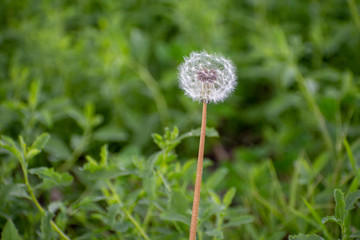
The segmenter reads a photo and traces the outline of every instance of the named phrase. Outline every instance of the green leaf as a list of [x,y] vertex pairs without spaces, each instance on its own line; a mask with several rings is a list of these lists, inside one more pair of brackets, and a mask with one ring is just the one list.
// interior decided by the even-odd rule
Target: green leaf
[[184,192],[176,189],[175,188],[172,192],[172,193],[169,206],[169,210],[170,210],[177,213],[185,213],[187,210],[189,206],[188,201]]
[[254,217],[250,215],[241,215],[239,216],[238,216],[230,218],[228,223],[224,224],[223,228],[233,227],[237,227],[244,224],[248,224],[254,222]]
[[223,199],[223,203],[226,207],[230,206],[231,203],[236,193],[236,189],[237,188],[233,187],[227,191]]
[[160,149],[163,149],[165,145],[165,143],[161,135],[156,133],[155,133],[151,135],[153,136],[152,137],[155,144],[157,144]]
[[49,212],[45,212],[47,213],[41,218],[41,226],[40,224],[41,232],[41,239],[46,240],[52,240],[53,238],[53,234],[52,227],[50,222],[53,216],[53,214]]
[[341,221],[334,216],[326,216],[328,217],[323,217],[321,220],[323,224],[327,222],[334,222],[341,225]]
[[15,147],[7,145],[4,145],[0,144],[0,148],[1,147],[5,149],[11,153],[21,162],[23,161],[21,152]]
[[0,202],[0,212],[4,207],[7,202],[8,198],[8,195],[9,197],[11,191],[15,184],[2,184],[4,185],[0,186],[0,197],[1,195]]
[[358,190],[356,191],[348,194],[345,199],[346,206],[346,210],[349,211],[355,208],[354,204],[356,204],[354,203],[360,199],[360,190]]
[[189,226],[190,226],[190,216],[188,216],[184,214],[177,213],[171,212],[165,212],[159,216],[161,217],[161,218],[168,221],[176,221],[181,222]]
[[151,198],[155,196],[155,194],[157,186],[157,179],[156,175],[153,174],[151,170],[144,173],[143,177],[143,187],[146,192],[147,193],[150,198],[151,196]]
[[221,203],[221,201],[219,195],[214,192],[213,190],[209,189],[208,188],[208,192],[211,197],[211,198],[216,204],[220,205]]
[[1,236],[1,240],[21,240],[21,239],[15,226],[13,222],[9,219],[5,225],[5,226],[2,232]]
[[92,128],[97,126],[98,125],[103,121],[103,117],[100,115],[98,115],[94,114],[96,113],[95,106],[92,102],[88,102],[85,106],[84,111],[83,113],[86,118],[86,127]]
[[323,232],[327,238],[330,238],[330,235],[324,224],[322,223],[321,218],[316,210],[314,209],[313,205],[308,202],[304,197],[303,200],[303,201],[308,209],[309,209],[312,215],[312,216],[316,223],[315,226],[321,228]]
[[52,158],[51,157],[50,161],[57,161],[60,159],[64,160],[69,158],[71,156],[71,152],[69,148],[65,142],[61,139],[55,135],[52,135],[49,141],[45,146],[44,149],[50,154]]
[[[80,209],[78,208],[86,209],[97,208],[96,205],[96,203],[101,201],[108,200],[108,197],[103,196],[91,195],[87,195],[87,196],[82,197],[80,201],[73,204],[72,207],[74,209]],[[118,206],[120,205],[118,204],[117,204]]]
[[72,107],[71,107],[67,109],[67,113],[71,118],[75,120],[80,127],[84,130],[86,129],[88,125],[86,117],[83,115],[81,111],[76,108]]
[[148,32],[142,30],[138,28],[133,28],[130,32],[130,39],[129,44],[130,42],[131,51],[138,62],[144,63],[148,60],[150,51],[149,51],[151,44],[150,46],[151,39]]
[[106,167],[108,164],[108,147],[107,145],[103,145],[101,149],[100,156],[101,160],[100,161],[100,165]]
[[327,153],[322,153],[324,154],[320,154],[315,160],[312,167],[312,177],[313,179],[319,175],[319,174],[325,166],[327,166],[328,163],[330,159],[331,159]]
[[6,145],[14,147],[16,147],[16,145],[15,141],[11,138],[7,136],[3,135],[1,135],[0,145]]
[[83,168],[82,169],[86,171],[88,171],[92,173],[96,171],[101,170],[103,167],[99,165],[95,159],[90,156],[86,156],[86,159],[88,162],[84,164]]
[[[201,128],[196,128],[198,129],[194,129],[187,133],[183,134],[179,137],[179,141],[180,140],[191,137],[196,137],[200,136],[201,132]],[[219,137],[219,135],[217,131],[213,128],[206,128],[206,137]]]
[[50,135],[47,133],[42,133],[41,135],[37,137],[35,141],[33,143],[31,147],[31,148],[35,148],[41,150],[42,150],[49,140],[50,139]]
[[224,239],[224,235],[222,231],[217,229],[211,229],[213,230],[208,230],[204,233],[207,235],[213,237],[217,239]]
[[171,139],[176,139],[178,137],[179,133],[179,129],[175,126],[173,129],[173,131],[171,133]]
[[307,235],[302,234],[298,234],[298,235],[289,236],[289,240],[324,240],[323,238],[315,234]]
[[351,238],[359,238],[360,236],[360,231],[358,231],[354,233],[349,236]]
[[27,161],[31,160],[33,158],[41,152],[39,149],[34,148],[32,149],[27,153],[26,158]]
[[30,86],[30,93],[28,98],[28,102],[31,109],[35,109],[38,103],[39,95],[40,85],[40,81],[36,80],[33,80]]
[[340,220],[344,221],[346,217],[348,212],[347,212],[345,207],[346,207],[345,201],[344,199],[344,195],[341,189],[335,189],[334,191],[334,195],[336,204],[335,211],[335,217],[338,219],[342,219]]
[[113,228],[116,224],[117,222],[116,218],[117,216],[120,212],[120,208],[118,204],[110,204],[112,205],[108,206],[106,214],[103,220],[110,226]]
[[320,97],[318,105],[325,118],[331,120],[329,121],[333,121],[335,119],[337,111],[339,110],[337,108],[338,104],[338,100],[334,98],[328,97]]
[[21,149],[23,153],[23,154],[27,154],[27,146],[22,136],[19,136],[19,141]]
[[128,139],[128,134],[122,129],[115,125],[107,125],[105,126],[100,128],[95,131],[93,136],[95,140],[106,142],[113,141],[115,142],[124,141]]
[[96,162],[96,160],[89,156],[86,156],[86,160],[88,161],[81,169],[86,175],[89,180],[102,180],[115,178],[121,176],[127,175],[134,174],[132,171],[128,170],[121,170],[117,167],[113,165],[110,165],[106,167],[104,167],[100,165]]
[[215,173],[210,176],[206,182],[206,186],[210,189],[214,189],[215,188],[222,182],[226,175],[227,175],[228,171],[226,168],[219,168]]
[[7,136],[3,135],[1,137],[0,143],[0,147],[1,147],[7,150],[11,153],[21,162],[23,162],[23,159],[21,151],[19,148],[17,143],[11,138]]
[[353,170],[358,181],[359,183],[360,181],[360,172],[356,165],[356,162],[354,158],[353,153],[349,144],[346,138],[345,137],[343,142],[349,159],[351,164],[352,170]]
[[18,183],[19,184],[3,184],[0,188],[0,210],[10,199],[9,197],[25,198],[30,199],[30,197],[27,191],[26,185]]
[[40,168],[35,168],[29,169],[29,173],[34,174],[38,176],[42,179],[43,179],[43,182],[37,186],[36,185],[37,188],[46,189],[50,189],[54,187],[61,186],[67,186],[71,184],[73,180],[73,177],[68,173],[61,173],[55,172],[53,168],[39,167]]

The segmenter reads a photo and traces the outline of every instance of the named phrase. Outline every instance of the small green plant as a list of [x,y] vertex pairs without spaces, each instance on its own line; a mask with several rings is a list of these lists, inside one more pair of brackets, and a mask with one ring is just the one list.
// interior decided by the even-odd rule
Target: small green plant
[[[1,240],[16,239],[30,239],[38,235],[42,239],[146,239],[186,239],[190,226],[191,205],[192,195],[188,190],[193,184],[192,180],[195,173],[195,163],[193,159],[185,161],[179,160],[175,148],[187,138],[200,136],[200,128],[181,135],[176,127],[172,130],[166,129],[164,135],[153,134],[153,140],[161,150],[146,158],[131,150],[115,154],[110,153],[107,145],[102,146],[99,160],[88,155],[86,161],[80,169],[75,169],[71,174],[42,166],[29,168],[29,163],[39,155],[50,138],[49,134],[41,134],[29,147],[20,136],[18,143],[6,136],[1,137],[1,148],[6,150],[10,154],[6,164],[15,170],[12,160],[17,159],[23,172],[25,186],[19,178],[16,182],[0,187],[2,196],[0,200],[1,214],[7,221],[2,232]],[[240,215],[236,208],[230,207],[237,191],[233,187],[219,195],[218,191],[219,184],[226,176],[225,170],[221,168],[207,177],[202,190],[203,207],[199,214],[198,239],[224,239],[228,230],[253,222],[255,218],[243,210]],[[26,206],[30,201],[34,207],[28,207],[24,225],[18,225],[22,212],[12,211],[15,205]],[[74,197],[70,189],[81,186],[83,191]],[[208,137],[218,137],[217,132],[212,129],[206,129]],[[52,200],[43,197],[49,194],[58,194],[58,199]],[[212,163],[205,159],[204,166],[209,167]],[[29,173],[32,177],[31,182],[38,182],[34,185],[29,182]]]
[[[334,189],[334,198],[336,203],[335,208],[335,215],[325,217],[321,219],[321,223],[324,224],[329,222],[333,222],[341,228],[341,240],[347,240],[356,238],[360,237],[360,231],[354,232],[352,234],[351,223],[350,218],[351,210],[355,208],[355,204],[360,198],[360,189],[354,192],[348,193],[346,197],[344,197],[344,194],[341,189]],[[323,240],[324,238],[316,234],[305,235],[303,234],[298,234],[300,235],[290,236],[288,240]],[[328,236],[326,239],[329,239]]]
[[[60,235],[62,239],[69,239],[66,235],[57,225],[53,220],[53,213],[43,208],[35,195],[34,189],[40,189],[47,190],[59,186],[65,186],[70,185],[73,180],[72,176],[67,173],[57,173],[51,168],[41,167],[28,169],[29,163],[33,158],[39,154],[46,144],[50,137],[49,134],[45,133],[37,137],[35,141],[29,147],[20,135],[18,143],[6,136],[1,136],[0,146],[13,154],[20,164],[23,175],[27,193],[24,192],[26,197],[31,200],[41,214],[41,233],[44,239],[50,239],[52,234],[51,227]],[[2,235],[2,239],[6,239],[9,234],[9,239],[18,238],[18,236],[14,226],[10,219],[9,219]],[[28,174],[38,175],[38,177],[44,180],[34,187],[30,184]]]
[[[10,146],[5,136],[10,137],[21,154],[20,135],[26,144],[28,157],[36,137],[47,131],[51,136],[41,152],[27,161],[26,170],[29,184],[37,201],[47,214],[47,219],[36,206],[27,186],[19,159],[4,147],[0,148],[0,239],[57,239],[62,237],[51,224],[50,219],[72,240],[138,240],[148,236],[151,240],[188,239],[196,172],[196,161],[194,154],[198,149],[199,129],[182,134],[200,123],[199,105],[179,93],[178,83],[174,81],[183,57],[195,49],[221,52],[234,62],[240,82],[227,104],[208,104],[207,124],[221,132],[221,138],[209,138],[215,131],[207,131],[205,151],[210,160],[205,157],[197,233],[197,239],[264,240],[283,240],[295,234],[316,234],[327,240],[341,239],[343,228],[350,239],[355,239],[360,225],[360,209],[358,200],[344,222],[322,221],[325,216],[335,216],[334,188],[342,188],[345,202],[349,194],[359,190],[360,167],[360,2],[355,0],[306,1],[302,0],[281,1],[277,0],[175,1],[96,1],[42,1],[38,5],[32,1],[19,0],[0,2],[0,133],[3,145]],[[202,80],[210,82],[214,79],[214,71],[202,70],[196,72]],[[173,129],[161,132],[166,126],[178,126],[183,131],[171,140]],[[101,152],[108,152],[107,163],[103,165]],[[350,144],[342,144],[345,137]],[[153,140],[160,144],[156,147]]]

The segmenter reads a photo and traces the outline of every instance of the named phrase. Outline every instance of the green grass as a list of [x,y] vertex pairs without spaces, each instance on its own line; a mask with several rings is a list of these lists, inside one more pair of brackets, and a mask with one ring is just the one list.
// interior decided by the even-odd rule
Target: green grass
[[204,174],[199,216],[198,239],[254,239],[258,240],[295,239],[360,239],[359,163],[360,143],[360,68],[360,3],[356,0],[342,1],[338,0],[318,1],[303,0],[281,1],[276,0],[238,1],[167,0],[161,1],[41,1],[36,4],[26,0],[0,2],[0,205],[0,219],[1,239],[187,239],[189,228],[201,113],[201,106],[187,98],[178,88],[177,67],[191,51],[218,52],[232,60],[237,67],[238,87],[232,96],[224,103],[209,105]]

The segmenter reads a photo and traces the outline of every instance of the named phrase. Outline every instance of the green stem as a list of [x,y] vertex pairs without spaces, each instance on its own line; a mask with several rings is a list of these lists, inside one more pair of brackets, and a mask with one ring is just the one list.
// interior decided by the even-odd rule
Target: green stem
[[56,224],[52,219],[50,222],[50,223],[55,230],[56,231],[57,231],[60,236],[64,239],[66,240],[70,240],[70,238],[66,236],[67,235],[63,232],[62,231]]
[[146,230],[149,224],[150,220],[150,219],[153,213],[153,205],[150,205],[147,210],[143,223],[145,231],[146,231]]
[[347,240],[349,239],[348,235],[349,237],[345,221],[347,220],[344,220],[341,225],[342,237],[341,239],[343,240]]
[[23,163],[20,164],[23,172],[25,184],[26,184],[28,191],[32,199],[32,200],[42,215],[45,215],[45,211],[41,206],[37,200],[34,193],[32,188],[29,182],[28,177],[27,170]]
[[146,240],[150,240],[149,236],[147,234],[143,228],[140,225],[137,221],[127,209],[123,207],[123,204],[121,200],[116,192],[116,191],[113,185],[110,181],[107,180],[107,184],[114,197],[116,201],[124,212],[127,217],[133,224],[136,228]]
[[[21,161],[20,163],[24,177],[24,180],[27,187],[29,193],[32,199],[32,200],[42,215],[45,215],[46,213],[45,211],[39,203],[29,182],[28,177],[27,170],[25,166],[25,159],[23,164]],[[62,238],[62,239],[69,240],[70,240],[70,238],[66,236],[66,235],[56,224],[52,219],[50,222],[50,223],[55,230]]]
[[[216,220],[217,229],[220,233],[222,229],[223,217],[222,213],[218,213],[220,214],[217,214],[216,219]],[[216,236],[214,236],[213,240],[217,240],[220,239]]]

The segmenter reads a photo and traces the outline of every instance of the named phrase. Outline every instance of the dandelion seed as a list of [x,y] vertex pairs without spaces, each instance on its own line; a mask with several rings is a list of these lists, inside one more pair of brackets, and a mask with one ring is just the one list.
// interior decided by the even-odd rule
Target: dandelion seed
[[179,66],[179,74],[180,88],[184,90],[186,95],[193,99],[195,101],[205,101],[206,103],[213,102],[221,102],[235,89],[236,83],[235,67],[233,65],[231,61],[221,56],[215,54],[211,55],[204,51],[202,52],[192,52],[189,57],[184,58],[185,62]]

